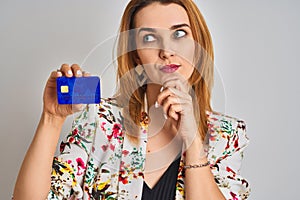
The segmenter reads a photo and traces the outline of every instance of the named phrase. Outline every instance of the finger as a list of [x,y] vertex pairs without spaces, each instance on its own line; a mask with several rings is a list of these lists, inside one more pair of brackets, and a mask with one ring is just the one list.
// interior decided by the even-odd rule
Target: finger
[[188,100],[190,95],[189,94],[178,90],[174,88],[164,88],[160,94],[158,96],[157,101],[158,105],[162,105],[164,100],[168,97],[170,96],[174,96],[180,99],[184,100]]
[[83,77],[88,77],[92,75],[88,72],[86,71],[85,71],[81,72],[83,73]]
[[191,97],[184,94],[183,97],[180,97],[176,95],[172,96],[169,96],[165,98],[161,104],[162,106],[163,112],[167,114],[167,116],[169,112],[170,114],[170,110],[171,109],[173,105],[177,105],[175,111],[176,113],[180,115],[186,113],[192,112],[192,99]]
[[62,72],[63,76],[70,77],[74,76],[73,75],[73,73],[69,65],[67,64],[63,64],[61,67],[60,71]]
[[52,71],[48,79],[48,81],[53,82],[55,82],[57,77],[61,77],[62,75],[63,74],[59,71]]
[[59,71],[52,71],[50,75],[50,78],[56,78],[62,76],[62,73]]
[[81,77],[82,75],[82,71],[79,65],[77,64],[73,64],[71,67],[72,72],[75,76],[76,77]]
[[183,109],[181,104],[172,104],[169,108],[168,114],[167,115],[177,121],[179,118],[181,111],[182,113],[182,109]]
[[179,119],[180,113],[182,110],[180,99],[178,97],[170,96],[165,99],[162,106],[163,112],[164,112],[166,117],[171,117],[175,120],[177,121]]
[[174,93],[169,89],[171,88],[164,88],[162,92],[158,95],[157,100],[157,101],[159,105],[163,105],[163,101],[170,96],[174,96]]
[[179,102],[177,98],[172,96],[168,96],[163,102],[161,105],[162,105],[163,112],[167,114],[169,111],[171,105],[174,104],[178,104]]

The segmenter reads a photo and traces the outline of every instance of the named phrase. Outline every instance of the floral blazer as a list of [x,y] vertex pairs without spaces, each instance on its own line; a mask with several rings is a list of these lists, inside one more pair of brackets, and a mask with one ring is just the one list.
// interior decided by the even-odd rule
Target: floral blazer
[[[60,155],[54,158],[52,174],[51,189],[47,199],[82,199],[86,200],[113,199],[121,199],[128,200],[141,199],[143,184],[143,171],[146,157],[147,127],[146,123],[141,123],[140,140],[140,146],[133,145],[123,132],[121,109],[116,105],[112,99],[103,99],[99,105],[88,105],[84,111],[73,121],[72,130],[60,144]],[[240,169],[243,156],[243,151],[249,142],[245,132],[245,123],[238,119],[217,113],[207,112],[209,133],[209,143],[208,158],[211,164],[210,167],[216,182],[225,197],[232,200],[247,199],[250,191],[248,183],[244,178],[240,176]],[[176,200],[184,199],[184,175],[183,160],[181,160],[178,175],[176,189]]]

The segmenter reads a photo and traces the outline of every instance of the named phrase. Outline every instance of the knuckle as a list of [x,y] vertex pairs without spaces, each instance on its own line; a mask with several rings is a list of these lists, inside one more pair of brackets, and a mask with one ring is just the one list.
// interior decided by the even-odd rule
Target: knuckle
[[80,68],[81,67],[77,64],[72,64],[71,68],[76,69]]
[[69,68],[69,65],[65,63],[61,65],[61,67],[62,69]]
[[173,109],[172,112],[173,115],[177,115],[176,112],[177,111]]
[[170,106],[174,106],[171,104],[174,104],[175,101],[176,103],[176,98],[169,96],[167,99],[167,104],[172,105]]
[[173,92],[174,94],[174,88],[172,87],[168,87],[170,88],[167,88],[168,93],[172,94]]
[[170,107],[170,111],[173,113],[176,113],[176,105],[171,105]]
[[170,87],[166,87],[168,88],[164,89],[165,94],[166,93],[170,93],[171,91]]
[[174,111],[173,106],[174,105],[170,105],[168,111],[170,113],[172,113]]

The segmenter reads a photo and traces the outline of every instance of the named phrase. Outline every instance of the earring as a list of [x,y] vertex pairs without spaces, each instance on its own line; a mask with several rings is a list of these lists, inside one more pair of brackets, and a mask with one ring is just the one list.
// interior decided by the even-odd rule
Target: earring
[[138,65],[135,67],[135,71],[137,74],[137,81],[140,87],[144,85],[145,84],[147,80],[147,76],[145,71],[142,65]]

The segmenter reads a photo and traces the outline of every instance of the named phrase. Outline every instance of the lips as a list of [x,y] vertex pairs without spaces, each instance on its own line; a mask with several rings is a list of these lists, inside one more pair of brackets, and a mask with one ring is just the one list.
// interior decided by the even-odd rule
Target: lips
[[173,64],[169,64],[171,65],[166,65],[161,68],[160,70],[165,73],[172,73],[178,70],[180,66],[181,65]]

